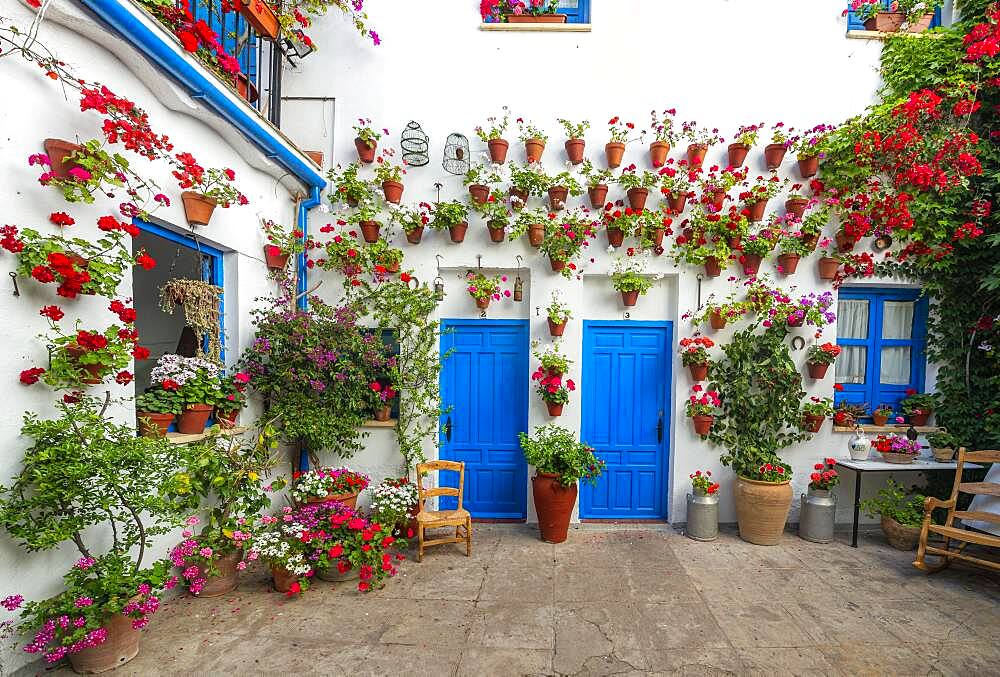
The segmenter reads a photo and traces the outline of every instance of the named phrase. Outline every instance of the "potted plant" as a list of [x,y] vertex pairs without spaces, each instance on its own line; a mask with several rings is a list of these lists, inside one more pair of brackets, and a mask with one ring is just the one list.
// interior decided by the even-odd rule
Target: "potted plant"
[[328,501],[337,501],[351,508],[355,506],[358,495],[368,487],[370,480],[368,476],[345,467],[333,468],[320,467],[293,473],[291,495],[300,504],[322,503]]
[[742,253],[739,260],[742,265],[744,276],[758,276],[761,261],[774,249],[777,239],[772,232],[762,232],[742,238]]
[[456,200],[452,201],[435,203],[432,210],[432,219],[430,223],[431,228],[437,230],[447,229],[452,242],[458,243],[463,242],[468,226],[468,207],[462,202]]
[[584,160],[582,165],[581,172],[584,177],[591,206],[595,209],[600,209],[604,207],[608,191],[608,184],[613,175],[612,171],[608,169],[597,169],[590,160]]
[[385,240],[380,239],[368,247],[367,258],[372,263],[373,272],[381,276],[388,274],[393,274],[399,272],[400,266],[404,256],[402,250],[390,247]]
[[737,130],[734,141],[727,147],[729,167],[742,167],[749,150],[756,144],[760,131],[764,128],[764,123],[760,123],[756,125],[743,125]]
[[151,383],[168,391],[177,392],[181,402],[181,412],[177,419],[177,430],[183,434],[198,434],[203,432],[208,419],[220,397],[220,388],[219,367],[214,363],[198,357],[189,358],[174,354],[163,354],[150,374]]
[[651,111],[651,122],[650,126],[654,139],[650,145],[649,151],[651,165],[655,168],[659,168],[665,165],[670,150],[677,140],[677,136],[674,131],[673,126],[674,122],[672,118],[676,113],[676,109],[668,109],[658,114],[656,110]]
[[883,532],[891,546],[900,550],[909,551],[915,548],[919,540],[921,525],[923,520],[925,496],[918,493],[909,496],[902,486],[889,477],[885,487],[879,490],[876,497],[861,501],[860,506],[867,516],[873,518],[879,515]]
[[798,264],[802,257],[809,255],[812,250],[809,244],[802,236],[801,232],[784,232],[780,237],[778,244],[778,272],[786,276],[790,276],[796,272]]
[[526,123],[522,118],[517,118],[517,122],[519,127],[519,139],[525,144],[526,160],[529,164],[535,163],[540,161],[548,137],[543,131],[530,123]]
[[842,352],[842,348],[839,346],[830,342],[820,344],[814,344],[808,349],[806,359],[809,377],[818,380],[824,379],[830,365],[832,365]]
[[[672,256],[677,263],[684,263],[704,266],[705,274],[709,277],[719,277],[723,269],[729,262],[731,253],[725,237],[717,236],[705,237],[705,231],[696,227],[692,229],[690,238],[683,234],[678,235],[672,248]],[[687,223],[698,224],[704,212],[697,211]]]
[[695,432],[704,439],[710,432],[721,404],[719,393],[714,390],[705,391],[701,385],[696,383],[692,388],[692,392],[685,405],[687,416],[692,419]]
[[571,210],[558,217],[553,216],[545,230],[540,250],[549,257],[551,269],[570,279],[575,273],[577,267],[574,261],[596,236],[596,223],[586,210]]
[[420,243],[425,229],[431,221],[430,216],[431,204],[422,201],[417,208],[402,207],[391,210],[391,219],[393,223],[398,223],[405,234],[408,243],[416,245]]
[[217,206],[227,208],[234,204],[245,205],[250,201],[234,186],[235,172],[231,169],[210,168],[205,171],[193,164],[193,157],[191,163],[185,162],[185,171],[180,182],[182,187],[195,190],[185,190],[181,193],[182,201],[187,221],[191,226],[208,224]]
[[567,323],[572,316],[569,306],[560,301],[558,290],[553,292],[551,302],[546,308],[548,328],[551,336],[556,337],[562,337]]
[[828,417],[834,412],[831,398],[820,398],[813,395],[808,402],[803,403],[802,408],[802,421],[801,426],[803,430],[812,433],[818,433],[827,417]]
[[788,140],[787,145],[796,154],[800,176],[804,179],[808,179],[814,176],[818,171],[819,161],[824,155],[822,150],[825,139],[837,128],[832,125],[820,124],[799,135],[795,135]]
[[386,202],[399,205],[403,194],[404,187],[401,181],[406,172],[404,165],[396,165],[392,161],[396,151],[388,148],[383,150],[376,159],[375,176],[375,182],[381,185]]
[[558,121],[564,128],[567,138],[564,144],[568,160],[572,165],[578,165],[584,160],[585,144],[584,138],[586,131],[590,126],[590,122],[585,120],[579,123],[573,122],[569,120],[560,118]]
[[511,241],[526,233],[531,246],[540,247],[544,241],[546,229],[553,220],[556,215],[541,209],[522,209],[514,221],[511,231]]
[[360,229],[363,238],[366,243],[372,244],[378,241],[380,234],[381,224],[377,219],[381,211],[374,204],[362,203],[356,209],[347,219],[347,224],[357,225]]
[[415,518],[419,507],[417,486],[406,477],[400,478],[385,478],[372,492],[371,499],[370,516],[372,521],[389,529],[389,532],[398,537],[403,536],[410,539],[416,532]]
[[507,275],[486,276],[481,272],[468,271],[466,275],[467,290],[471,297],[475,300],[477,308],[484,310],[488,308],[491,300],[501,301],[501,297],[510,297],[510,290],[502,290],[502,284],[507,283]]
[[627,193],[629,204],[633,211],[642,211],[645,207],[650,189],[659,184],[659,175],[650,171],[637,172],[636,164],[632,164],[622,170],[617,182]]
[[165,436],[176,415],[181,413],[181,402],[177,393],[154,387],[149,389],[144,393],[136,397],[135,404],[139,433],[143,437],[161,437]]
[[384,422],[390,421],[393,402],[398,395],[398,391],[390,385],[384,385],[378,381],[374,381],[370,384],[370,388],[378,395],[378,404],[374,416],[375,421]]
[[526,206],[529,197],[544,195],[552,183],[539,162],[526,165],[512,164],[510,171],[510,180],[511,186],[509,190],[511,208],[519,210]]
[[773,125],[771,131],[771,143],[765,147],[765,163],[768,170],[776,170],[781,164],[787,151],[786,144],[794,131],[794,128],[785,126],[784,122],[779,122]]
[[718,133],[718,129],[710,129],[701,127],[694,121],[687,121],[682,124],[681,136],[688,140],[687,159],[689,166],[693,168],[699,167],[703,164],[708,148],[713,145],[725,141]]
[[836,253],[831,250],[832,239],[828,238],[823,238],[818,243],[819,247],[822,251],[822,255],[818,261],[818,272],[820,279],[827,280],[836,280],[840,266],[840,259]]
[[133,380],[133,374],[126,370],[132,359],[132,352],[138,349],[130,323],[124,327],[120,325],[111,325],[103,331],[81,329],[77,320],[76,332],[66,334],[50,316],[50,332],[42,337],[48,345],[52,345],[50,363],[48,370],[38,367],[23,371],[20,377],[22,383],[29,386],[41,379],[51,387],[63,389],[78,390],[83,386],[100,384],[109,376],[114,374],[116,382],[125,386]]
[[706,173],[701,174],[697,180],[702,192],[701,202],[706,205],[710,211],[721,211],[730,189],[744,181],[747,174],[746,168],[735,170],[728,168],[718,171],[713,167]]
[[836,494],[832,491],[841,480],[835,468],[837,459],[825,458],[822,463],[816,463],[811,474],[807,493],[801,496],[799,536],[805,540],[818,543],[828,543],[833,541],[836,509]]
[[557,12],[558,6],[558,0],[533,0],[527,4],[519,0],[488,0],[489,4],[497,4],[504,21],[511,23],[565,23],[567,19],[566,15]]
[[509,144],[503,137],[509,125],[509,109],[504,105],[502,118],[494,117],[487,118],[487,129],[477,125],[475,132],[482,142],[487,144],[491,160],[495,164],[505,164]]
[[473,204],[473,208],[477,211],[485,222],[492,242],[496,243],[503,242],[509,227],[512,214],[507,208],[502,195],[497,193],[491,193],[486,202],[479,204]]
[[906,389],[906,396],[900,403],[900,407],[902,411],[908,418],[911,425],[919,427],[927,425],[928,420],[937,405],[937,395],[928,393],[918,393],[912,388]]
[[329,194],[329,200],[334,204],[341,202],[350,207],[355,207],[359,204],[371,202],[374,198],[371,183],[358,177],[361,166],[357,163],[352,163],[343,168],[339,166],[329,169],[327,176],[332,189]]
[[630,253],[625,257],[619,257],[615,262],[614,269],[610,272],[614,289],[621,294],[623,307],[634,307],[640,295],[645,295],[662,276],[658,274],[652,277],[644,273],[645,261],[640,257]]
[[682,160],[675,165],[673,158],[669,158],[659,172],[660,176],[660,191],[667,200],[670,212],[676,215],[684,211],[686,203],[689,197],[693,196],[692,188],[698,178],[698,170],[690,168],[686,160]]
[[567,198],[570,196],[577,197],[583,194],[583,189],[577,180],[567,171],[563,171],[547,180],[549,186],[547,190],[551,209],[554,211],[559,211],[565,208]]
[[308,590],[314,573],[314,567],[309,558],[314,552],[309,540],[303,540],[303,536],[308,536],[310,529],[296,519],[296,514],[292,507],[285,506],[282,517],[261,516],[252,525],[253,540],[248,543],[249,547],[247,558],[252,561],[263,560],[271,567],[273,589],[290,597],[301,594]]
[[215,420],[221,427],[229,429],[236,427],[239,414],[245,407],[247,403],[246,389],[250,376],[244,373],[239,372],[231,376],[222,378],[220,382],[217,400],[215,404],[214,413]]
[[483,164],[470,164],[470,168],[463,176],[463,182],[467,187],[473,201],[479,203],[485,202],[491,191],[491,187],[499,184],[501,177]]
[[892,405],[886,404],[881,404],[871,411],[874,426],[883,426],[887,425],[889,417],[892,415],[893,411]]
[[577,440],[572,432],[553,424],[536,427],[533,437],[523,432],[519,433],[520,445],[527,463],[535,468],[535,474],[532,478],[532,493],[542,540],[551,543],[563,543],[566,539],[570,520],[577,497],[579,480],[584,480],[595,486],[605,467],[605,463],[595,455],[593,448]]
[[371,164],[375,159],[375,155],[379,139],[384,135],[388,135],[388,130],[384,129],[380,132],[373,127],[371,119],[365,118],[358,118],[358,123],[352,126],[356,135],[354,141],[360,162],[364,164]]
[[683,365],[689,368],[693,382],[698,382],[707,380],[710,362],[708,350],[716,345],[709,337],[696,336],[692,338],[683,338],[679,343]]
[[748,212],[746,216],[750,222],[758,222],[762,220],[768,202],[779,194],[789,181],[783,181],[773,172],[769,177],[758,175],[754,181],[753,185],[748,186],[744,183],[746,189],[739,194],[738,198]]
[[920,454],[921,446],[917,441],[896,435],[879,435],[871,443],[872,447],[876,449],[882,456],[883,460],[889,463],[906,464],[912,463]]
[[[289,514],[306,548],[306,557],[321,580],[341,582],[352,578],[358,579],[357,588],[358,592],[367,592],[382,587],[384,580],[397,574],[389,548],[396,546],[405,547],[407,542],[391,534],[390,526],[366,518],[360,513],[335,501],[319,504],[301,506]],[[288,592],[297,594],[293,584]]]
[[610,141],[605,146],[606,161],[609,169],[614,169],[620,166],[622,161],[626,145],[630,141],[629,136],[635,128],[634,123],[625,121],[616,115],[608,121],[610,137]]
[[886,5],[880,0],[851,0],[850,9],[854,12],[858,19],[864,23],[865,30],[883,32],[902,32],[919,33],[927,30],[933,18],[935,9],[942,3],[936,1],[918,0],[899,0],[892,2],[891,11],[886,11]]
[[233,5],[254,29],[258,35],[265,39],[274,40],[278,37],[280,26],[278,16],[265,0],[235,0]]
[[304,234],[299,228],[287,229],[271,220],[266,218],[263,222],[263,228],[268,244],[264,246],[265,262],[268,268],[274,270],[283,270],[291,256],[297,255],[305,251]]
[[797,218],[801,219],[810,202],[809,198],[801,193],[802,184],[793,184],[791,187],[791,192],[786,196],[785,207],[787,213],[793,215]]
[[950,433],[945,428],[941,428],[938,432],[928,434],[927,439],[931,449],[934,459],[940,462],[947,462],[953,459],[955,452],[961,445],[957,438]]
[[537,382],[536,390],[546,404],[550,416],[555,417],[561,415],[563,407],[569,400],[569,393],[575,390],[575,382],[570,379],[562,381],[570,363],[560,352],[558,347],[553,347],[542,353],[535,352],[535,356],[539,359],[540,364],[532,375],[532,380]]
[[711,541],[716,539],[718,535],[718,508],[720,483],[713,481],[711,471],[697,470],[689,475],[692,486],[692,493],[687,495],[687,521],[686,532],[689,538],[700,541]]

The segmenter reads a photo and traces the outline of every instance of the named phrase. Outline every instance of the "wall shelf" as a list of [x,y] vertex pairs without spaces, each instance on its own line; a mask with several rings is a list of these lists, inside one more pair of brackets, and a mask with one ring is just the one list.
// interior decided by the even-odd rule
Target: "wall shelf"
[[387,421],[379,421],[371,420],[364,423],[362,425],[363,428],[395,428],[397,424],[397,419],[391,419]]
[[543,32],[570,33],[591,32],[591,24],[573,23],[552,24],[538,23],[525,23],[521,24],[501,23],[481,23],[479,29],[483,31],[494,32]]
[[877,40],[884,41],[887,37],[894,36],[903,36],[913,38],[925,38],[936,39],[940,37],[940,33],[927,33],[929,32],[917,33],[883,32],[878,31],[858,30],[848,30],[845,36],[849,39],[870,40]]
[[173,444],[188,444],[201,441],[213,435],[225,437],[232,437],[246,432],[249,428],[245,426],[237,426],[237,427],[226,429],[222,429],[212,432],[206,430],[205,432],[196,434],[185,434],[177,432],[168,432],[166,436],[167,441]]
[[[910,426],[907,424],[877,426],[869,424],[860,424],[864,433],[892,433],[905,434]],[[918,433],[923,434],[938,432],[941,428],[934,426],[916,426],[915,429]],[[837,426],[835,425],[832,430],[837,433],[852,433],[856,430],[854,426]]]

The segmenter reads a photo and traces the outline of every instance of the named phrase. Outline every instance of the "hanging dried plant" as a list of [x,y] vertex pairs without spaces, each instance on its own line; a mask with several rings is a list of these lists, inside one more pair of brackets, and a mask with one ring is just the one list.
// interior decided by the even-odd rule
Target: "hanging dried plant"
[[[168,314],[172,314],[178,305],[182,306],[186,323],[200,338],[198,349],[199,355],[218,362],[221,349],[220,301],[223,293],[223,289],[204,281],[178,278],[167,281],[160,289],[160,309]],[[203,350],[205,336],[207,339],[208,351]]]

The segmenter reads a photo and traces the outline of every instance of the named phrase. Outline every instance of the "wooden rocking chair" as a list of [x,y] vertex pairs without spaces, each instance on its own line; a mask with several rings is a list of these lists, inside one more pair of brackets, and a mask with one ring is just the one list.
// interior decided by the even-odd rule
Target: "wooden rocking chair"
[[[419,511],[417,515],[418,545],[417,561],[421,562],[425,547],[441,544],[466,542],[466,557],[471,556],[472,537],[471,514],[463,508],[464,477],[465,463],[439,460],[416,464]],[[439,487],[424,489],[423,478],[429,471],[453,470],[459,473],[458,487]],[[449,510],[427,511],[424,506],[425,498],[448,496],[457,497],[457,509]],[[455,527],[455,536],[425,540],[425,529],[434,529],[442,527]]]
[[[954,487],[950,499],[945,501],[932,497],[926,498],[924,506],[925,512],[914,566],[930,573],[934,573],[948,567],[955,558],[1000,571],[1000,561],[994,561],[963,554],[963,550],[969,543],[1000,549],[1000,537],[953,526],[954,519],[958,518],[964,521],[984,521],[1000,524],[1000,515],[987,512],[956,510],[958,493],[995,496],[1000,497],[1000,484],[985,482],[961,482],[964,462],[987,463],[1000,462],[1000,451],[990,450],[967,452],[965,448],[959,448]],[[944,525],[931,524],[931,513],[936,508],[945,508],[949,510]],[[932,533],[944,538],[943,548],[929,545],[927,540]],[[929,554],[940,557],[939,563],[933,565],[926,562],[925,557]],[[952,549],[950,541],[956,541],[956,546]]]

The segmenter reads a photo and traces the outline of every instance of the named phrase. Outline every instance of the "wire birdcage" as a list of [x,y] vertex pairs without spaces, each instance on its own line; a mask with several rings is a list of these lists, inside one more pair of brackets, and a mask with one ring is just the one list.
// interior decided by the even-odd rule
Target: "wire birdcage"
[[462,175],[469,171],[470,167],[470,148],[468,138],[462,134],[458,133],[453,133],[448,136],[444,151],[443,164],[443,168],[452,175]]
[[410,121],[406,126],[401,135],[400,144],[402,151],[401,157],[406,164],[412,167],[421,167],[429,164],[429,138],[417,121]]

